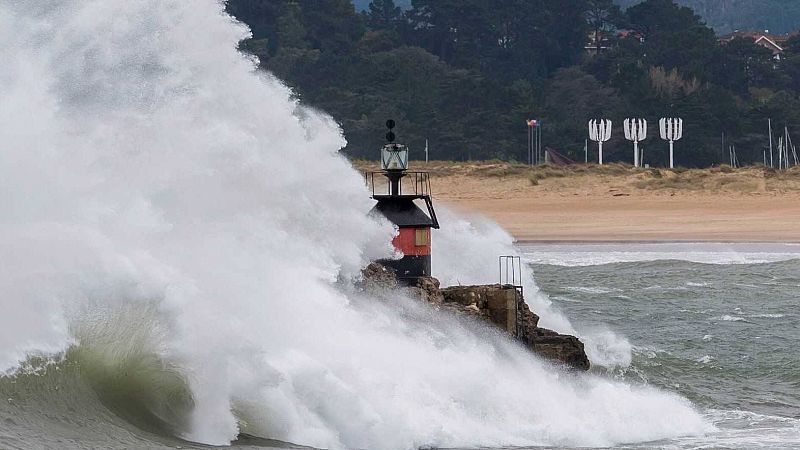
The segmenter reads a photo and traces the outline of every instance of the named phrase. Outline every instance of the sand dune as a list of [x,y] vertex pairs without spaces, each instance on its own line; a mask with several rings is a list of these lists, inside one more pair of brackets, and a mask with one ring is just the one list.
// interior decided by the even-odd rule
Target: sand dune
[[[503,163],[456,163],[444,162],[413,163],[413,169],[430,171],[435,200],[464,211],[481,213],[499,222],[519,240],[565,241],[800,241],[800,169],[782,172],[756,167],[737,169],[722,167],[710,169],[636,169],[620,165],[530,168],[526,166]],[[354,164],[361,170],[374,170],[376,162],[359,161]]]

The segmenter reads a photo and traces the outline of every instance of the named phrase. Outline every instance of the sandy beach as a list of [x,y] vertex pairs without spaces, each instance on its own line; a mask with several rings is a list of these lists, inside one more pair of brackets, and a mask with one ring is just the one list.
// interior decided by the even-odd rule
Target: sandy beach
[[768,241],[800,241],[800,205],[790,203],[787,197],[740,197],[719,195],[610,197],[599,195],[572,196],[553,194],[522,198],[486,199],[467,199],[446,195],[441,196],[445,203],[460,209],[479,212],[499,222],[519,240],[532,241],[740,241],[745,242]]
[[[744,242],[800,242],[800,171],[776,172],[762,168],[731,169],[727,167],[695,170],[639,169],[615,165],[532,169],[519,165],[480,163],[432,163],[414,163],[414,170],[430,170],[434,197],[437,202],[462,211],[479,213],[498,221],[520,241],[721,241]],[[368,168],[370,163],[355,164],[361,169]]]

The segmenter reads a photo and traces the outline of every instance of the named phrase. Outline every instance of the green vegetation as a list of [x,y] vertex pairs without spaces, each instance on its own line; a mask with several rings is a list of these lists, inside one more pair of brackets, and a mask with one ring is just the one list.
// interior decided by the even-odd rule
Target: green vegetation
[[[679,4],[692,8],[711,26],[719,33],[728,33],[738,29],[769,30],[776,33],[783,33],[795,30],[800,22],[800,2],[790,0],[678,0]],[[617,3],[625,7],[639,3],[642,0],[618,0]]]
[[[720,34],[729,33],[735,30],[769,30],[774,33],[784,33],[796,30],[800,21],[800,2],[791,0],[677,0],[678,4],[691,8]],[[615,3],[623,7],[629,7],[642,2],[642,0],[615,0]],[[354,0],[357,10],[367,10],[370,0]],[[412,0],[396,0],[396,4],[404,8],[409,8]]]
[[[587,119],[595,117],[611,118],[615,125],[613,140],[604,147],[606,161],[629,161],[632,146],[624,140],[621,125],[624,117],[644,117],[650,120],[649,138],[643,143],[646,164],[664,165],[667,155],[665,145],[657,136],[657,119],[669,115],[684,118],[684,139],[675,146],[678,165],[700,167],[728,161],[721,139],[724,132],[726,145],[735,145],[740,163],[760,162],[767,142],[767,118],[772,118],[776,129],[800,127],[800,39],[789,43],[784,59],[776,63],[770,51],[743,38],[721,46],[713,33],[692,10],[675,5],[671,0],[649,0],[622,11],[609,0],[412,0],[410,9],[402,10],[391,0],[373,0],[365,13],[357,13],[351,0],[228,0],[228,11],[252,27],[253,38],[242,43],[243,48],[259,57],[262,66],[287,82],[303,102],[326,111],[341,122],[349,144],[343,151],[353,157],[374,157],[383,141],[383,122],[390,117],[398,121],[398,138],[411,146],[413,158],[421,158],[426,138],[430,143],[432,158],[460,160],[489,159],[526,160],[526,118],[543,119],[543,144],[582,162]],[[587,36],[596,30],[608,39],[609,49],[598,53],[585,51]],[[634,30],[625,37],[619,37],[617,30]]]

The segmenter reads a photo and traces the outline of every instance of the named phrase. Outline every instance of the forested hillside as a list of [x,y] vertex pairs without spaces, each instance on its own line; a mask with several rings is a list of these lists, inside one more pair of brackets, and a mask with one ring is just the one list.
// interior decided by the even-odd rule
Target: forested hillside
[[[381,143],[385,118],[398,120],[398,135],[420,157],[426,138],[430,141],[432,157],[443,159],[490,159],[524,160],[526,153],[526,118],[543,119],[543,144],[582,160],[588,118],[605,117],[615,121],[614,137],[606,147],[606,160],[629,160],[630,149],[620,129],[624,117],[639,116],[651,119],[651,131],[660,116],[679,116],[685,119],[685,137],[679,144],[681,165],[702,166],[727,161],[727,150],[723,152],[722,133],[727,145],[735,144],[741,161],[760,161],[767,141],[767,118],[771,118],[778,127],[800,125],[800,42],[791,42],[781,63],[774,62],[772,52],[745,39],[722,45],[692,10],[676,6],[669,0],[648,0],[622,12],[608,0],[413,0],[411,9],[403,11],[390,0],[375,0],[366,13],[357,13],[350,0],[228,0],[229,11],[251,26],[254,35],[242,47],[258,56],[263,66],[291,85],[304,102],[329,112],[341,123],[350,145],[343,151],[357,157],[374,157]],[[598,54],[584,50],[588,32],[597,29],[608,38],[609,49]],[[645,144],[652,164],[662,164],[666,157],[662,143],[652,132]],[[626,38],[617,38],[614,29],[636,30]]]
[[[678,0],[679,4],[692,8],[707,24],[715,29],[718,34],[725,34],[737,30],[769,30],[774,33],[784,33],[797,30],[800,26],[800,1],[796,0]],[[354,0],[357,10],[362,11],[367,10],[371,0]],[[615,0],[620,6],[627,7],[640,3],[642,0]],[[403,8],[409,8],[412,0],[397,0],[396,4]]]
[[[720,34],[728,33],[738,29],[767,30],[774,33],[784,33],[797,30],[800,26],[800,1],[796,0],[678,0],[679,4],[692,8],[711,26]],[[625,7],[637,4],[642,0],[618,0],[619,4]]]
[[[364,11],[368,10],[369,5],[372,0],[353,0],[356,7],[357,11]],[[395,0],[396,5],[402,8],[407,9],[411,7],[411,0]]]

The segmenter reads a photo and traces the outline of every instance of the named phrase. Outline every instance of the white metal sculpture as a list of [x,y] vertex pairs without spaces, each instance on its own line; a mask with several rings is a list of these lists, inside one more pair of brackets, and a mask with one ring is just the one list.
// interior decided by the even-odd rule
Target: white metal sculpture
[[601,166],[603,163],[603,142],[609,141],[611,137],[612,121],[607,119],[594,120],[594,119],[589,121],[589,138],[593,141],[598,142],[598,162]]
[[638,145],[639,142],[645,140],[647,135],[647,123],[646,119],[633,119],[629,118],[624,120],[624,130],[626,139],[633,142],[634,146],[634,167],[640,167],[640,157]]
[[681,118],[661,118],[659,123],[661,139],[669,141],[669,150],[670,168],[674,168],[674,142],[682,138],[683,122]]

